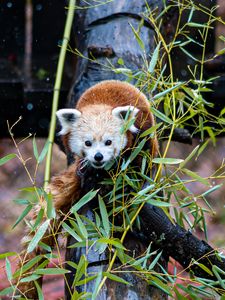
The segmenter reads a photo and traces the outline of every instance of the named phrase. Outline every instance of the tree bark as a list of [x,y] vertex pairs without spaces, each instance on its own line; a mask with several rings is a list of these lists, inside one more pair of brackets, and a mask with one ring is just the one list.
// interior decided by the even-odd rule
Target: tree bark
[[[188,272],[192,272],[195,276],[212,280],[217,281],[218,279],[213,271],[213,266],[216,266],[225,272],[225,259],[219,256],[217,251],[204,241],[197,238],[191,232],[186,230],[175,223],[172,223],[161,208],[146,203],[140,214],[141,220],[141,234],[143,234],[147,242],[153,241],[162,249],[164,250],[164,254],[170,256],[180,263]],[[220,274],[221,279],[225,279],[225,274]],[[201,267],[202,264],[207,267],[209,271]],[[225,289],[222,285],[220,288]],[[219,282],[217,286],[220,286]]]

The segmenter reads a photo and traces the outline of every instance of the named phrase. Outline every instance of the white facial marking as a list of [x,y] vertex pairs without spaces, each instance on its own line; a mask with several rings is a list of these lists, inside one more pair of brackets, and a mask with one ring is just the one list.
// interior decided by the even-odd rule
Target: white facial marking
[[83,109],[81,116],[74,121],[72,128],[69,142],[72,153],[73,152],[96,168],[102,168],[109,162],[117,158],[119,155],[122,149],[124,149],[127,143],[127,139],[126,134],[121,134],[121,128],[124,124],[124,120],[112,113],[110,106],[104,105],[93,105]]

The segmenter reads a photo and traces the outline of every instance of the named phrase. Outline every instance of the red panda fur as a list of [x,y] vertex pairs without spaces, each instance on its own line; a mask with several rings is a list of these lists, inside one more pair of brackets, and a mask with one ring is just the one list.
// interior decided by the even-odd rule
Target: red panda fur
[[[90,106],[94,109],[94,105],[104,104],[111,109],[118,107],[131,105],[139,109],[135,122],[135,126],[142,132],[154,125],[154,118],[150,110],[150,105],[145,95],[139,90],[130,84],[123,82],[113,80],[109,81],[104,81],[93,86],[83,93],[77,103],[75,108],[82,113]],[[77,156],[75,162],[65,171],[58,175],[53,177],[47,189],[52,194],[56,211],[58,214],[58,220],[60,212],[67,213],[74,202],[76,202],[88,189],[81,190],[85,184],[82,187],[82,176],[79,172],[80,160]],[[33,282],[26,283],[20,283],[18,287],[23,294],[32,299],[37,299],[37,291]],[[150,154],[153,158],[157,154],[158,148],[157,139],[155,138],[151,139],[148,145]],[[128,141],[126,148],[132,147],[135,138],[133,133],[127,131],[127,137]],[[54,242],[49,230],[42,239],[51,246]],[[62,140],[64,145],[67,150],[70,150],[68,141],[70,136],[70,132],[62,136]],[[38,246],[34,251],[26,256],[27,260],[31,259],[37,254],[42,253]],[[33,233],[25,238],[26,244],[32,237],[35,234]],[[38,212],[38,208],[34,214],[34,220]],[[57,222],[53,224],[60,224]]]
[[[77,102],[75,108],[81,112],[88,108],[88,106],[92,106],[96,105],[103,104],[109,106],[113,109],[119,106],[123,106],[132,105],[140,110],[136,117],[135,126],[142,131],[144,131],[149,128],[153,126],[155,122],[152,114],[150,111],[150,104],[145,95],[138,89],[132,85],[128,83],[120,81],[114,80],[106,80],[108,81],[103,81],[91,87],[83,93]],[[152,156],[156,156],[158,150],[158,146],[157,139],[153,138],[150,142],[151,144],[149,150]],[[133,143],[133,137],[132,133],[128,131],[127,134],[128,139],[127,148],[131,147]],[[69,149],[68,143],[69,137],[69,133],[62,138],[64,146]]]

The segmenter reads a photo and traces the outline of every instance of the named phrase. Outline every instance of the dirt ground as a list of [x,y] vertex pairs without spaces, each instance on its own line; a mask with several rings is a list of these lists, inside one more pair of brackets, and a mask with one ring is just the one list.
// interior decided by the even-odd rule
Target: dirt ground
[[[23,221],[12,230],[12,226],[23,209],[12,200],[26,197],[26,193],[19,191],[22,187],[32,186],[22,164],[17,157],[0,168],[0,252],[15,251],[20,251],[20,240],[23,235],[24,229]],[[208,217],[208,225],[209,243],[215,247],[220,247],[225,251],[225,238],[224,234],[225,228],[225,184],[221,189],[211,194],[207,199],[214,208],[217,214]],[[192,161],[188,167],[192,170],[203,176],[209,175],[220,166],[225,156],[225,138],[219,139],[216,147],[210,145],[204,152],[197,161]],[[46,278],[44,286],[44,291],[46,298],[51,300],[62,299],[64,293],[63,278],[59,276],[57,277],[50,277]],[[32,148],[32,139],[18,145],[25,160],[28,159],[27,164],[27,168],[32,175],[34,170],[35,161]],[[66,167],[66,159],[64,154],[59,150],[57,146],[54,146],[52,165],[52,174],[55,174]],[[167,157],[185,158],[191,151],[195,145],[190,146],[173,143]],[[10,139],[0,140],[0,158],[10,153],[15,153],[16,149]],[[0,262],[0,290],[7,286],[6,277],[4,267],[4,260]],[[37,173],[37,185],[42,187],[44,172],[44,161],[40,166]],[[198,184],[192,184],[189,188],[196,194],[202,192],[202,186]],[[43,139],[37,139],[37,143],[39,151],[42,149],[45,142]],[[224,183],[222,181],[218,182],[212,182],[212,184]]]

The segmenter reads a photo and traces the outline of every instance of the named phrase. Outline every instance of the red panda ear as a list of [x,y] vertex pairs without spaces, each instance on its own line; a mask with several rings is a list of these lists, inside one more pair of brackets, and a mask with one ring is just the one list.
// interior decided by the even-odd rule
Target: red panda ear
[[81,116],[81,112],[75,109],[61,109],[56,112],[56,116],[57,115],[59,121],[62,128],[60,132],[57,134],[62,135],[63,135],[67,134],[70,130],[73,123]]
[[[139,111],[139,109],[133,106],[129,105],[127,106],[123,106],[117,107],[112,110],[112,115],[116,117],[118,117],[124,120],[127,120],[131,118],[134,119],[138,113]],[[129,130],[133,133],[137,133],[139,131],[137,127],[136,128],[134,124],[130,126]]]

